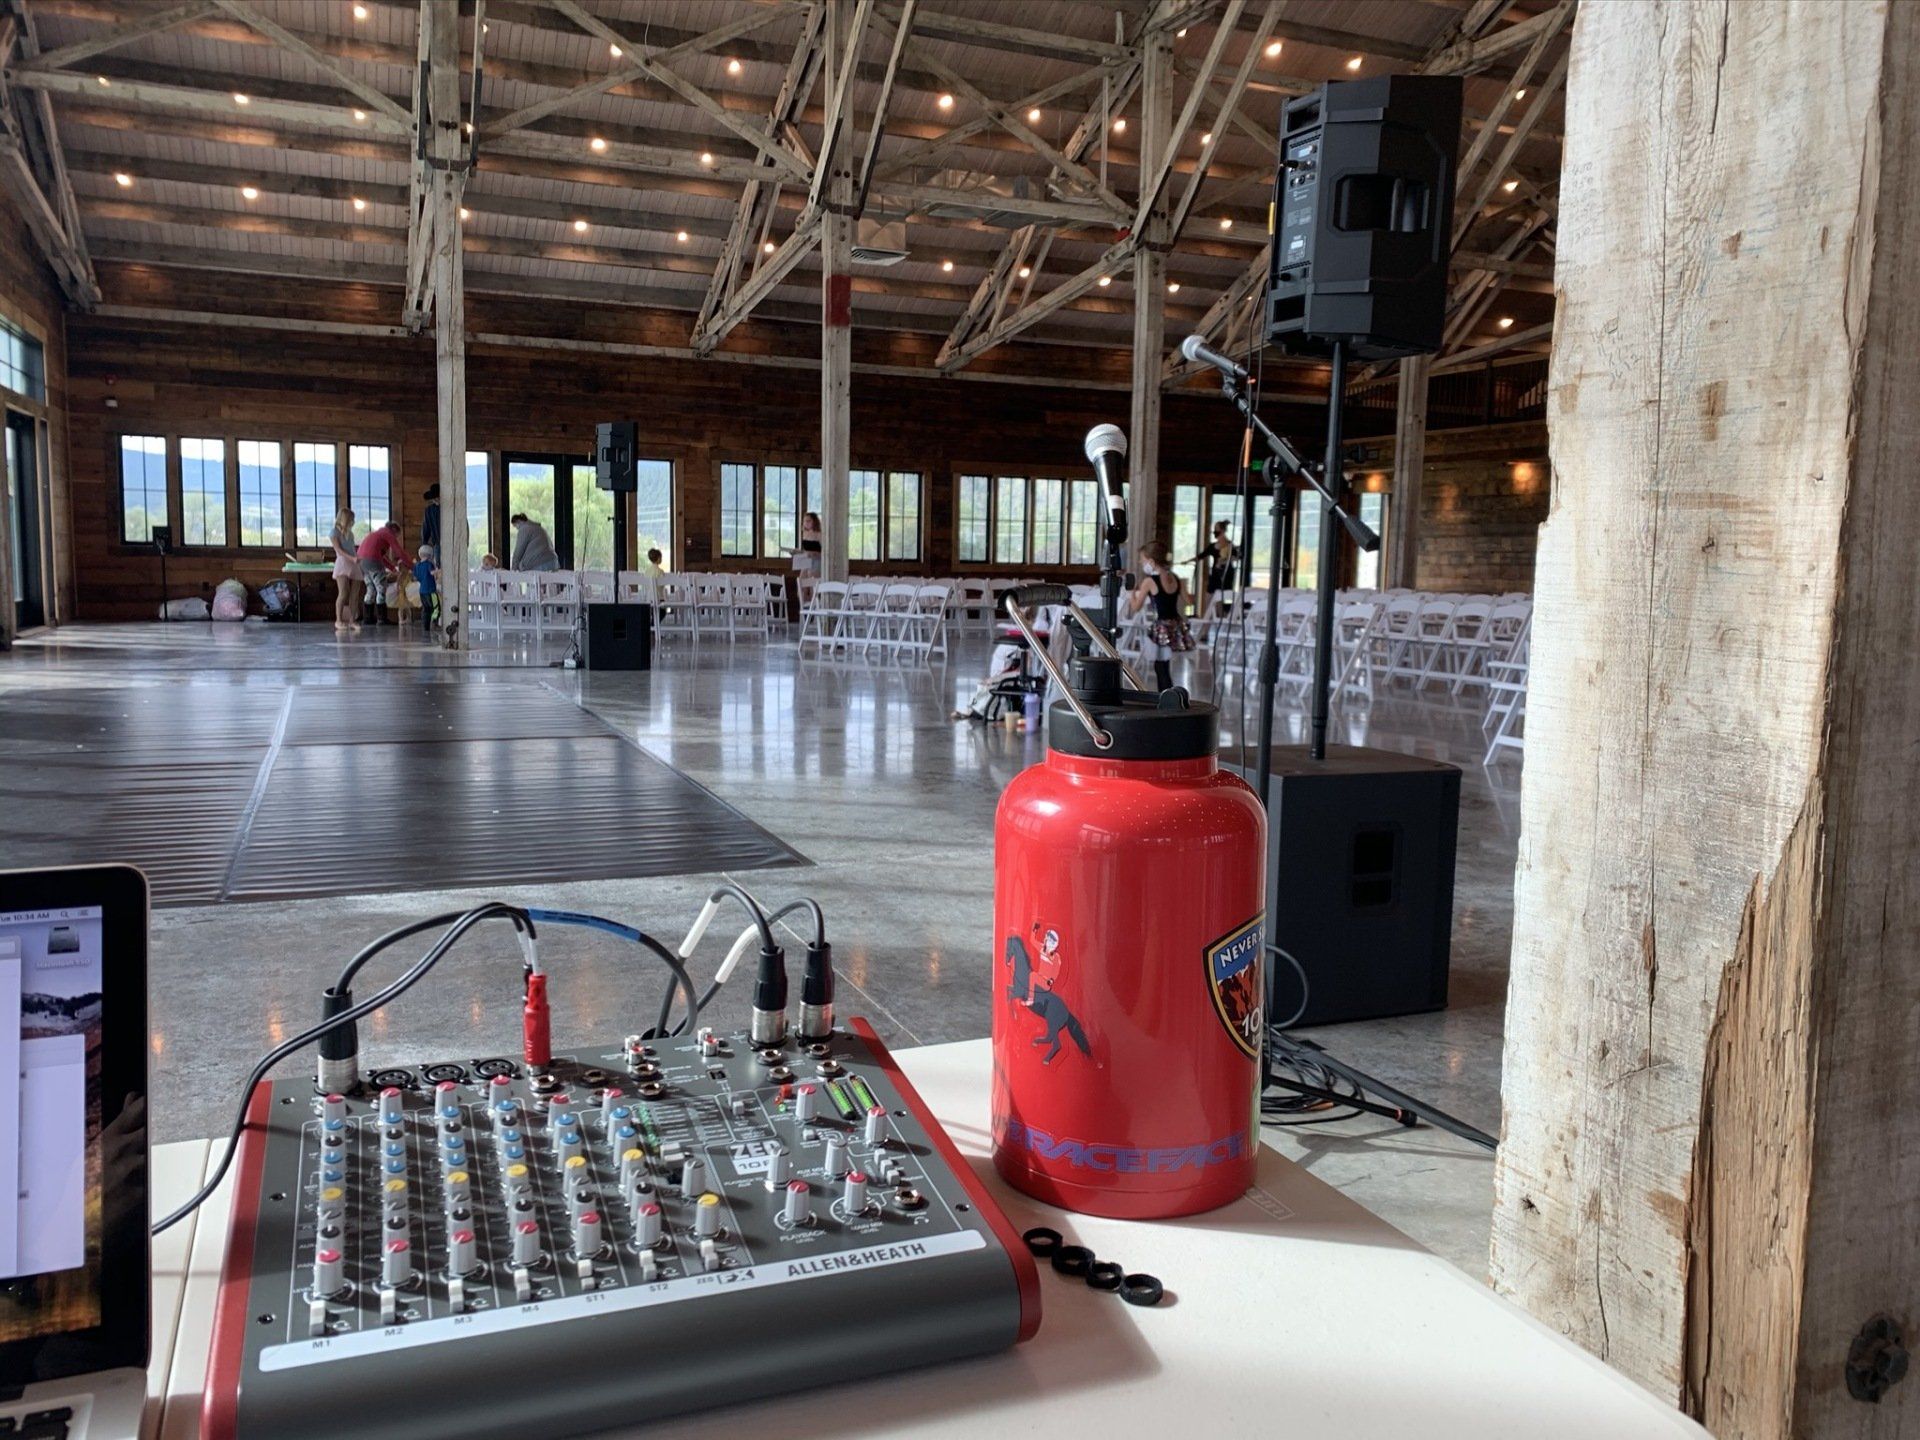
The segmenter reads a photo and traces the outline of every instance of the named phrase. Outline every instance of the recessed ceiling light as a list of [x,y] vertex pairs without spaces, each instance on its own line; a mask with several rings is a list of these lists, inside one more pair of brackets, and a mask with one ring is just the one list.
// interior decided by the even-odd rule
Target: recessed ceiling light
[[576,219],[573,223],[573,229],[578,233],[585,233],[588,228],[588,222],[583,219]]
[[1515,92],[1515,100],[1522,100],[1526,97],[1527,91],[1524,87]]
[[1498,328],[1505,330],[1510,329],[1514,323],[1513,317],[1500,317],[1497,322]]
[[1019,268],[1018,274],[1020,278],[1028,278],[1031,274],[1031,267],[1024,265]]
[[1125,132],[1127,125],[1126,117],[1118,117],[1113,121],[1112,126],[1113,131],[1117,133]]
[[367,202],[364,198],[358,197],[354,197],[351,202],[354,210],[363,212],[367,206]]
[[1224,231],[1231,230],[1233,223],[1232,217],[1222,216],[1219,222],[1219,228]]
[[677,233],[677,239],[679,243],[687,243],[689,239],[689,232],[682,230]]
[[1176,32],[1176,39],[1181,39],[1186,37],[1188,30],[1183,28]]
[[239,92],[235,92],[232,97],[236,105],[245,106],[250,103],[250,98],[247,94]]
[[109,87],[111,82],[107,76],[99,74],[96,78],[98,84],[103,87]]
[[768,240],[763,243],[762,249],[764,254],[773,254],[776,248],[775,244],[772,240]]
[[1173,281],[1168,283],[1167,288],[1169,294],[1178,293],[1181,287],[1179,282]]
[[245,200],[252,201],[257,199],[260,192],[255,186],[248,185],[241,188],[241,192]]
[[1517,179],[1513,179],[1505,182],[1502,187],[1505,192],[1511,193],[1517,190],[1519,183]]
[[114,177],[116,184],[122,188],[130,188],[133,184],[133,178],[129,173],[123,172],[115,172]]
[[459,217],[463,222],[469,219],[471,212],[467,207],[460,207],[459,212]]
[[367,113],[361,109],[354,109],[352,113],[356,122],[364,122],[367,117]]
[[954,268],[954,263],[949,259],[943,261],[941,267],[943,272],[951,273]]
[[949,93],[942,93],[937,97],[937,107],[943,110],[947,110],[952,108],[954,104],[954,97]]
[[1282,53],[1283,42],[1279,40],[1273,40],[1266,45],[1264,53],[1269,58],[1277,57]]
[[1027,121],[1031,124],[1039,123],[1042,118],[1042,111],[1036,107],[1030,109],[1027,113]]
[[1108,286],[1112,283],[1111,276],[1103,275],[1098,279],[1098,285],[1103,288]]
[[596,152],[604,152],[607,147],[607,143],[604,138],[596,136],[591,138],[589,142],[590,149]]
[[1200,143],[1203,147],[1210,144],[1214,135],[1210,132],[1204,132],[1200,138]]
[[1357,71],[1361,69],[1364,59],[1362,55],[1355,55],[1346,62],[1346,68],[1350,71]]
[[710,152],[702,152],[700,156],[700,162],[704,165],[711,166],[714,162],[714,155]]
[[353,18],[357,21],[363,21],[368,18],[369,11],[365,5],[356,3],[353,7]]
[[610,44],[609,49],[611,55],[616,58],[620,58],[623,53],[621,47],[617,44]]
[[727,71],[730,75],[739,75],[742,71],[742,67],[741,63],[736,57],[728,60]]

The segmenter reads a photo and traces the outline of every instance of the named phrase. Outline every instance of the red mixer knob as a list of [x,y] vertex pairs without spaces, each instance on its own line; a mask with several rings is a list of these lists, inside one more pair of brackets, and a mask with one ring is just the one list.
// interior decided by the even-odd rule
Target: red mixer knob
[[538,1223],[529,1220],[521,1222],[515,1227],[512,1246],[512,1263],[518,1267],[531,1266],[539,1261],[541,1253]]
[[409,1242],[404,1239],[396,1239],[387,1242],[384,1248],[382,1264],[382,1284],[388,1287],[395,1288],[409,1283],[413,1277],[413,1264]]

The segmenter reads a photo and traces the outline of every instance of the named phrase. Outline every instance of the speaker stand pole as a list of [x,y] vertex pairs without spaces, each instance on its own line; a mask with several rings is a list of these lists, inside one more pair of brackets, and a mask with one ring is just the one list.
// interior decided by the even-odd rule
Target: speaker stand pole
[[1316,645],[1314,663],[1310,758],[1315,762],[1325,761],[1334,638],[1336,570],[1339,553],[1338,536],[1333,523],[1344,476],[1341,452],[1346,357],[1345,342],[1336,338],[1332,343],[1330,384],[1322,507],[1318,536]]
[[613,509],[613,530],[612,545],[616,600],[618,596],[618,577],[621,572],[630,568],[628,548],[628,504],[629,498],[626,492],[615,489],[612,493]]

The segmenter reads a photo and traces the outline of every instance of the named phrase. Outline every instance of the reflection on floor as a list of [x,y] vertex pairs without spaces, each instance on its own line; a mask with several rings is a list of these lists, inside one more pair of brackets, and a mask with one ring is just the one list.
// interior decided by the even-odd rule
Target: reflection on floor
[[[791,643],[721,645],[665,657],[651,674],[581,674],[547,668],[558,652],[449,654],[391,630],[338,638],[327,627],[201,624],[74,627],[28,639],[0,658],[0,741],[12,736],[19,692],[72,687],[186,687],[195,731],[287,685],[550,684],[807,856],[814,868],[742,873],[738,878],[766,900],[811,892],[826,906],[842,979],[841,1011],[867,1014],[894,1044],[982,1036],[988,1027],[992,817],[1001,787],[1039,754],[1038,738],[946,719],[977,681],[985,643],[960,641],[950,664],[931,670],[855,662],[798,661]],[[160,1140],[212,1133],[230,1123],[236,1087],[258,1053],[316,1016],[320,994],[345,956],[391,927],[486,896],[604,913],[673,939],[685,931],[714,877],[501,885],[461,892],[374,893],[271,904],[187,906],[154,915],[154,1118]],[[1476,708],[1386,695],[1335,713],[1335,740],[1407,750],[1458,763],[1464,772],[1450,1008],[1443,1013],[1311,1031],[1340,1058],[1487,1129],[1498,1131],[1500,1050],[1517,828],[1518,764],[1486,772]],[[1439,1132],[1365,1120],[1288,1132],[1286,1151],[1383,1217],[1476,1275],[1484,1273],[1492,1168],[1487,1154]],[[419,992],[362,1029],[368,1059],[394,1063],[512,1051],[517,1033],[518,953],[508,937],[478,931]],[[659,975],[628,946],[578,930],[549,938],[557,1046],[637,1030],[657,1003]],[[420,845],[431,848],[449,798],[401,766],[366,803],[402,806],[417,817]],[[534,856],[572,821],[540,794],[525,794],[509,843]],[[1304,742],[1304,712],[1284,699],[1276,728],[1283,742]],[[722,1024],[743,1021],[748,995],[736,982],[715,1005]],[[1241,694],[1233,681],[1220,694],[1227,742],[1241,725]],[[297,823],[260,816],[286,832],[259,837],[296,853],[305,840]],[[694,967],[709,976],[726,944],[717,924]],[[1204,697],[1212,687],[1203,657],[1180,678]],[[24,862],[25,850],[0,827],[0,866]],[[401,948],[385,976],[418,953]]]

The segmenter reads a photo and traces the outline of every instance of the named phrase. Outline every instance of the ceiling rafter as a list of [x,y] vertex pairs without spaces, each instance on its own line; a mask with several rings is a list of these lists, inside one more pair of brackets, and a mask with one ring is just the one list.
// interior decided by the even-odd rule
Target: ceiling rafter
[[[84,309],[99,303],[101,294],[88,249],[51,102],[43,91],[16,95],[4,78],[0,78],[0,187],[10,193],[69,302]],[[26,64],[42,55],[33,16],[19,0],[3,0],[0,15],[8,20],[6,50],[0,57],[11,61],[14,50]]]
[[216,0],[219,8],[273,41],[283,49],[306,60],[373,109],[402,124],[409,123],[411,119],[409,112],[377,88],[353,75],[338,63],[243,0]]

